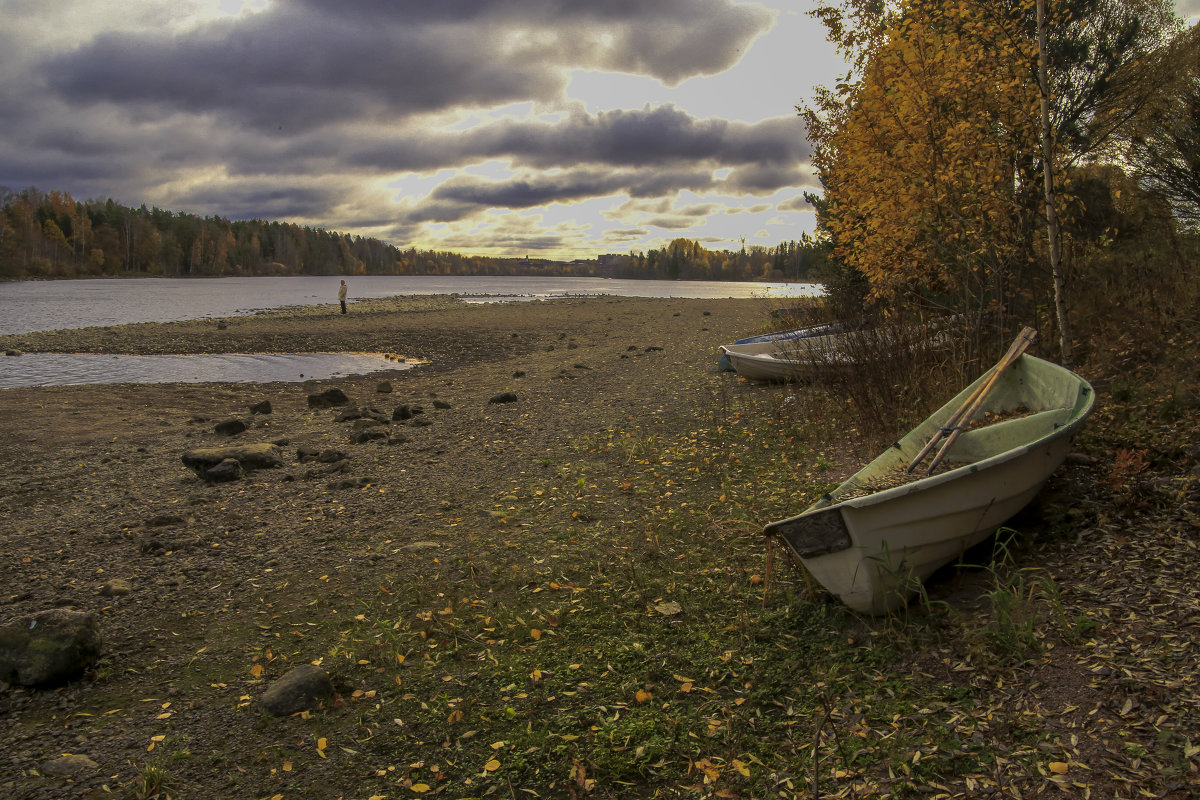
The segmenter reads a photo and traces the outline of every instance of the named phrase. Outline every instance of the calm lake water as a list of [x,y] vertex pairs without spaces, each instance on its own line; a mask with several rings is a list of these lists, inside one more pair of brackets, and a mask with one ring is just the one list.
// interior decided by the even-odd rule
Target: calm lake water
[[416,364],[391,361],[383,354],[359,353],[280,353],[193,355],[134,355],[29,353],[16,357],[0,356],[0,389],[60,385],[131,383],[272,382],[297,382],[412,368]]
[[[186,279],[106,279],[0,283],[0,335],[48,330],[236,316],[273,308],[320,304],[335,305],[340,276]],[[158,356],[28,353],[20,356],[0,357],[0,388],[109,383],[300,381],[407,368],[378,354],[292,353]],[[669,298],[781,298],[820,295],[822,288],[812,284],[646,281],[586,278],[374,276],[347,278],[351,299],[430,294],[456,294],[471,302],[510,302],[588,295]]]
[[[189,279],[168,278],[37,281],[0,283],[0,335],[47,330],[244,315],[265,309],[336,302],[340,276]],[[455,277],[423,276],[371,276],[347,278],[350,299],[429,294],[457,294],[473,300],[510,301],[586,295],[670,298],[733,298],[813,296],[821,293],[821,286],[811,284],[625,280],[594,278]]]

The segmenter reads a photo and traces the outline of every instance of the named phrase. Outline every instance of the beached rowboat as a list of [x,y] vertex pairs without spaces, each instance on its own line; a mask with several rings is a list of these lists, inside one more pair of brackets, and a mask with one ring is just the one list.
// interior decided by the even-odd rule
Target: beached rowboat
[[[733,345],[759,344],[769,342],[780,342],[790,340],[816,337],[840,331],[844,326],[839,323],[829,323],[814,326],[753,336],[736,340]],[[723,347],[718,363],[718,371],[730,371],[734,370],[731,362]]]
[[801,560],[813,577],[848,606],[863,613],[879,614],[900,606],[938,568],[957,559],[968,548],[983,541],[1030,501],[1067,455],[1072,439],[1093,408],[1094,392],[1086,381],[1061,366],[1022,353],[1007,368],[998,365],[999,375],[969,418],[978,421],[988,414],[1003,421],[967,430],[952,440],[943,460],[943,472],[924,477],[924,466],[917,467],[910,482],[877,491],[872,488],[888,475],[903,472],[928,442],[951,424],[956,410],[970,408],[970,400],[998,368],[989,371],[860,471],[798,516],[766,525],[765,534],[779,537]]
[[835,322],[831,329],[797,337],[770,338],[722,346],[721,350],[739,376],[750,380],[771,382],[814,379],[834,375],[853,368],[941,347],[947,342],[946,333],[933,326],[904,325],[874,328],[848,329]]
[[808,378],[855,364],[856,360],[846,347],[848,332],[834,332],[813,336],[785,339],[769,339],[721,346],[723,356],[740,377],[756,381],[788,381]]

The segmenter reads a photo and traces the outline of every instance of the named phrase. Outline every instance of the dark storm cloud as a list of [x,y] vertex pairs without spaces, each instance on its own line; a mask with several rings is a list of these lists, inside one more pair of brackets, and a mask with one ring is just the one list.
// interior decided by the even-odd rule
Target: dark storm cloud
[[623,170],[619,171],[579,169],[557,174],[540,174],[508,180],[491,180],[469,177],[456,177],[441,184],[412,211],[405,215],[405,222],[451,222],[463,219],[483,210],[497,208],[518,210],[534,208],[554,203],[571,203],[591,198],[620,194],[649,198],[672,196],[685,189],[699,192],[712,187],[714,183],[710,170]]
[[[686,171],[678,188],[704,189],[712,185],[711,169],[744,165],[756,167],[757,172],[743,172],[738,182],[756,190],[770,185],[772,171],[778,176],[773,188],[780,188],[798,163],[807,162],[811,152],[798,117],[770,119],[753,124],[699,119],[671,105],[635,110],[621,110],[591,115],[577,113],[560,122],[496,122],[459,133],[427,132],[405,133],[388,140],[378,140],[346,155],[346,160],[362,168],[392,171],[415,171],[456,167],[484,160],[510,160],[515,166],[542,169],[597,165],[614,168],[651,167],[663,176],[659,183],[667,184],[683,165],[704,166],[710,178],[698,182],[693,171]],[[658,191],[647,186],[641,192]]]
[[529,99],[552,99],[562,91],[565,76],[535,63],[510,62],[497,69],[494,55],[471,36],[399,26],[351,26],[344,22],[309,18],[281,20],[266,12],[243,21],[215,23],[194,34],[159,40],[146,34],[109,34],[44,65],[50,87],[72,103],[107,103],[207,115],[266,131],[294,132],[357,120],[393,120],[399,116],[465,106],[487,106]]
[[622,190],[627,184],[627,178],[611,173],[578,171],[567,175],[541,176],[536,178],[505,181],[490,181],[466,179],[455,179],[442,184],[431,195],[431,199],[474,206],[512,208],[530,208],[554,202],[567,202],[587,197],[602,196]]
[[782,211],[805,212],[812,212],[816,210],[813,207],[804,196],[799,196],[778,204],[778,210]]
[[[646,74],[669,83],[727,68],[771,19],[764,11],[719,0],[639,4],[523,2],[441,3],[282,2],[259,14],[217,22],[169,37],[143,33],[107,33],[41,65],[51,89],[74,103],[112,103],[212,115],[263,130],[295,131],[351,120],[391,120],[411,114],[466,107],[490,107],[529,99],[549,101],[560,97],[570,68],[594,68]],[[469,11],[455,15],[442,5],[467,6]]]
[[520,163],[543,168],[585,162],[632,166],[711,161],[725,164],[748,163],[791,163],[810,155],[801,122],[795,118],[778,118],[751,124],[714,119],[700,120],[671,104],[634,110],[617,110],[591,115],[577,114],[555,125],[522,123],[495,130],[480,130],[466,143],[482,155],[518,155]]
[[349,199],[350,195],[346,189],[338,189],[278,180],[226,183],[197,187],[179,195],[178,200],[182,208],[199,208],[220,207],[226,210],[221,215],[233,219],[251,219],[255,218],[282,219],[310,218],[327,215],[331,208]]
[[318,14],[376,22],[381,19],[403,20],[406,24],[438,26],[483,26],[504,31],[555,32],[549,40],[540,36],[538,49],[521,52],[548,60],[575,61],[576,66],[650,75],[671,85],[695,75],[714,74],[737,62],[749,41],[768,27],[773,16],[762,8],[719,0],[481,0],[298,0],[294,3]]

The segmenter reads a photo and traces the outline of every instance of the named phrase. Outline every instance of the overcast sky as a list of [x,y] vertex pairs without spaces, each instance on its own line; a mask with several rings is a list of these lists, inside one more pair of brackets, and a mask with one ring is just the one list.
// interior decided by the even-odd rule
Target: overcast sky
[[[778,244],[812,230],[814,218],[801,193],[814,187],[805,132],[793,106],[810,100],[814,84],[831,84],[842,70],[819,25],[807,15],[811,0],[212,0],[0,0],[0,187],[66,190],[79,199],[112,197],[118,202],[236,218],[278,219],[381,238],[403,247],[566,259],[658,247],[679,236],[696,239],[713,249]],[[1178,0],[1182,13],[1200,13],[1200,0]]]

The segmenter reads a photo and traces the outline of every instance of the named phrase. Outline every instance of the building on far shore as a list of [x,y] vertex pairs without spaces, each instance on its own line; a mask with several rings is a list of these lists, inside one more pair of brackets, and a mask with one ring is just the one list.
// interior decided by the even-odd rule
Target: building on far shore
[[620,254],[599,254],[596,259],[595,273],[597,277],[613,277],[619,262],[622,257]]

